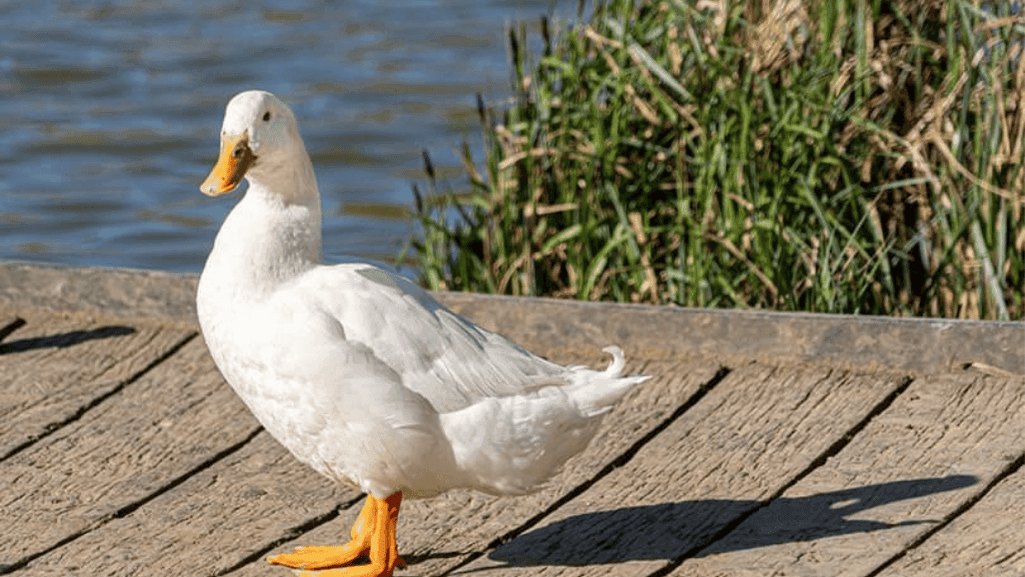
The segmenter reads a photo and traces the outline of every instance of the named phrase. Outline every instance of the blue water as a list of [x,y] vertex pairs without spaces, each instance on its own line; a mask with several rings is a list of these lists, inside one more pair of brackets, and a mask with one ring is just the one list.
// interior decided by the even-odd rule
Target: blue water
[[324,241],[326,258],[342,254],[384,260],[394,257],[410,237],[411,225],[395,208],[412,206],[411,183],[422,179],[421,149],[429,149],[442,174],[458,189],[463,183],[454,151],[463,139],[478,134],[475,93],[481,92],[490,103],[506,96],[509,78],[504,29],[509,22],[534,22],[549,9],[549,1],[408,0],[399,4],[352,0],[333,6],[301,1],[258,2],[213,0],[201,3],[114,0],[103,2],[25,2],[0,4],[2,47],[0,54],[0,259],[198,272],[219,226],[238,196],[209,200],[197,188],[215,160],[223,108],[233,94],[253,87],[273,91],[292,106],[316,168],[324,205]]

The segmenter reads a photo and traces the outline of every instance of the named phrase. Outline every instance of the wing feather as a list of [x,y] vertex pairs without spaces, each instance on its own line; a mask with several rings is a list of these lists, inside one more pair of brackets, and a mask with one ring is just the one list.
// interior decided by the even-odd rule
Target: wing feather
[[443,307],[425,291],[406,279],[368,264],[343,264],[317,268],[301,280],[317,295],[321,307],[340,324],[347,340],[361,342],[402,378],[403,385],[425,397],[440,412],[449,412],[463,408],[483,398],[516,395],[545,386],[566,383],[566,369],[532,354],[503,337],[482,328]]

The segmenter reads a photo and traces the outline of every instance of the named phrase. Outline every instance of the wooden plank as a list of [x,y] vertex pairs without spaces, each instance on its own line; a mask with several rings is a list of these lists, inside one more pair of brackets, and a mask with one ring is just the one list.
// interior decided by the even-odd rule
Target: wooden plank
[[956,575],[960,577],[1020,577],[1025,574],[1025,524],[1025,468],[1019,468],[1016,472],[995,485],[987,495],[963,514],[957,517],[947,526],[880,573],[878,577],[929,577],[937,575]]
[[[609,344],[619,344],[630,358],[674,360],[697,357],[732,365],[754,360],[770,363],[797,362],[870,370],[882,367],[933,375],[970,364],[1025,376],[1025,323],[773,312],[769,311],[693,309],[681,307],[582,302],[553,299],[438,292],[433,296],[456,312],[535,349],[586,353]],[[149,271],[57,267],[26,263],[0,262],[0,302],[54,308],[64,311],[98,311],[105,315],[156,318],[195,327],[195,288],[198,276]]]
[[[335,515],[340,504],[356,501],[361,495],[355,490],[340,487],[323,477],[310,473],[264,431],[244,447],[156,497],[128,515],[113,519],[70,543],[34,560],[22,570],[34,576],[98,575],[115,576],[158,575],[164,577],[197,577],[218,575],[254,556],[262,558],[261,550],[293,533],[312,519]],[[289,571],[279,568],[279,576],[289,575]]]
[[[804,574],[810,575],[863,576],[871,573],[950,515],[985,487],[1008,465],[1007,461],[1025,453],[1025,384],[1022,380],[973,375],[948,375],[917,380],[884,412],[875,418],[846,448],[709,549],[684,562],[672,576]],[[1022,538],[1021,518],[1017,518],[1017,538]]]
[[107,320],[96,320],[79,316],[57,315],[39,310],[0,308],[0,318],[10,320],[3,326],[15,326],[0,343],[0,460],[81,414],[84,410],[109,395],[195,335],[195,331],[162,327],[155,323],[124,323]]
[[218,455],[256,434],[261,429],[216,371],[201,339],[195,338],[164,363],[72,423],[5,461],[0,470],[0,557],[0,565],[16,566],[120,515],[171,486]]
[[459,570],[490,576],[519,575],[528,567],[531,575],[646,575],[669,567],[671,561],[711,541],[717,533],[752,511],[827,456],[843,438],[896,393],[904,384],[899,375],[858,373],[809,367],[773,367],[753,364],[737,368],[682,417],[655,437],[636,457],[544,519],[538,525]]
[[619,344],[627,354],[653,359],[678,359],[697,356],[731,365],[757,360],[769,364],[792,362],[865,370],[886,368],[923,374],[947,372],[969,364],[1025,376],[1025,323],[917,318],[900,318],[745,310],[721,310],[469,294],[465,293],[435,293],[440,302],[455,311],[517,340],[525,331],[527,342],[546,350]]
[[63,314],[70,312],[135,319],[156,319],[167,324],[176,324],[180,327],[196,328],[195,298],[198,275],[179,274],[157,271],[87,267],[71,267],[19,262],[0,262],[0,306],[8,305],[45,309]]
[[[884,434],[862,462],[838,470],[819,487],[809,485],[839,460],[834,458],[804,477],[841,437],[834,435],[892,390],[900,377],[826,370],[833,367],[894,366],[926,375],[958,370],[966,363],[999,378],[985,382],[1016,381],[1007,374],[1025,372],[1025,324],[715,311],[444,294],[438,298],[464,314],[548,354],[576,355],[612,342],[623,345],[630,359],[659,359],[655,373],[684,373],[699,365],[712,370],[708,359],[767,359],[775,364],[805,359],[818,365],[776,370],[744,365],[678,419],[669,418],[682,403],[678,398],[659,405],[661,390],[639,406],[640,421],[610,416],[605,425],[610,431],[541,494],[519,499],[492,499],[472,493],[455,493],[431,500],[406,502],[400,524],[400,545],[415,574],[438,574],[485,554],[460,571],[641,574],[674,568],[681,554],[699,553],[676,570],[723,555],[766,554],[787,545],[808,546],[800,560],[810,560],[834,543],[837,549],[824,565],[767,564],[768,570],[814,574],[878,546],[850,540],[860,536],[899,543],[882,557],[888,560],[924,537],[931,537],[886,569],[888,576],[936,543],[1015,478],[1004,480],[963,515],[956,515],[1009,461],[975,447],[994,448],[985,419],[1022,423],[1020,393],[988,402],[967,400],[972,390],[932,404],[936,414],[905,423],[922,438],[902,446],[904,470],[862,471],[862,466],[888,467],[897,462]],[[323,524],[337,502],[314,492],[314,504],[291,510],[270,500],[266,509],[238,489],[257,463],[230,459],[265,441],[206,358],[204,371],[226,394],[215,401],[191,391],[187,402],[166,395],[194,385],[187,362],[172,376],[162,375],[169,361],[114,395],[0,465],[0,567],[38,556],[17,573],[34,574],[34,567],[76,574],[77,560],[86,559],[102,574],[145,572],[147,566],[170,567],[176,554],[198,575],[205,543],[229,548],[231,560],[287,550],[298,544],[340,542],[360,505]],[[49,372],[49,358],[69,352],[63,378],[110,360],[106,342],[141,337],[103,327],[140,327],[138,317],[171,320],[177,330],[196,330],[190,314],[195,277],[91,269],[46,271],[44,284],[34,267],[19,269],[21,282],[10,284],[10,266],[0,264],[0,348]],[[1021,512],[993,505],[992,517],[1013,519],[1010,526],[982,516],[968,528],[1007,527],[990,552],[964,546],[964,567],[1016,568],[1021,556],[1009,531],[1020,523]],[[767,512],[783,513],[784,529],[767,521],[755,528],[778,536],[805,522],[803,533],[784,542],[717,553],[700,549],[734,520],[747,520],[716,544],[723,548]],[[8,312],[25,297],[58,311],[65,305],[94,316],[88,325],[72,319],[59,333],[45,331],[71,318],[64,314],[20,326]],[[267,483],[299,491],[320,478],[284,457],[272,464]],[[161,545],[146,549],[112,547],[119,537],[110,527],[139,532],[137,546],[150,540]],[[823,540],[820,516],[786,517],[827,501],[827,528],[840,532]],[[282,570],[254,560],[237,573],[280,575]],[[954,410],[944,405],[974,404],[965,417],[941,423],[935,419]],[[91,382],[98,388],[122,365],[120,360]],[[912,569],[943,562],[946,552],[941,549]],[[99,355],[76,361],[71,352],[94,346]],[[90,557],[80,542],[112,551],[111,555]],[[277,547],[303,518],[303,536]],[[743,381],[741,397],[726,396],[724,385]],[[858,441],[897,406],[897,402],[853,439]],[[34,540],[43,547],[16,553],[19,542]],[[972,459],[988,462],[989,477],[978,474]],[[215,500],[192,521],[189,512],[201,509],[204,495]],[[69,394],[57,386],[38,403]],[[938,464],[940,468],[908,478],[902,475]],[[185,423],[182,433],[170,441],[161,437]],[[796,480],[795,484],[766,507],[765,501]],[[44,345],[74,339],[66,350]],[[29,427],[39,421],[12,410]],[[112,311],[121,321],[96,319]],[[218,572],[234,566],[227,561],[215,564]],[[220,526],[216,507],[228,508]],[[764,383],[755,383],[759,370],[767,370]],[[949,520],[935,536],[926,532]],[[791,388],[805,393],[788,401]],[[962,432],[936,431],[943,424]],[[241,437],[242,422],[254,427]],[[512,541],[492,549],[504,535]],[[288,522],[266,522],[282,514]],[[664,411],[652,419],[643,411]]]
[[[716,374],[715,366],[655,362],[639,366],[629,365],[626,370],[653,375],[653,379],[636,388],[606,417],[596,438],[584,452],[569,460],[561,473],[539,492],[518,498],[496,498],[471,491],[453,491],[431,499],[404,501],[399,520],[399,551],[410,564],[408,571],[413,575],[436,575],[468,558],[470,554],[484,549],[495,539],[514,529],[539,512],[551,507],[575,488],[586,483],[657,428]],[[275,548],[272,553],[288,552],[301,545],[334,544],[347,540],[350,527],[362,504],[358,504],[343,515]],[[281,575],[281,570],[258,561],[238,570],[237,574],[249,577]],[[595,365],[601,362],[595,358],[557,357],[558,362]]]

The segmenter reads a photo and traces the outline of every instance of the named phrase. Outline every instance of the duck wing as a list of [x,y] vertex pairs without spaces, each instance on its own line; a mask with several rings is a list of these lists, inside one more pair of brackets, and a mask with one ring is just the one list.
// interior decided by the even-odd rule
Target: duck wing
[[305,290],[315,294],[319,307],[339,323],[346,340],[361,343],[378,359],[398,375],[405,387],[423,396],[441,413],[462,409],[483,399],[516,395],[567,382],[568,369],[532,354],[503,337],[480,327],[440,305],[424,290],[402,277],[369,264],[341,264],[316,268],[301,278]]

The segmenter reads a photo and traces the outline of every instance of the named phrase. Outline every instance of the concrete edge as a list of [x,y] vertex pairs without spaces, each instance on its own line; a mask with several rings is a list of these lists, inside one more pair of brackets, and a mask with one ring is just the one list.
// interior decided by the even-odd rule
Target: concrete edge
[[[632,357],[653,360],[692,357],[737,361],[795,362],[832,365],[844,368],[892,369],[927,375],[972,370],[1001,375],[1025,375],[1025,323],[877,317],[758,311],[699,309],[441,292],[434,295],[447,307],[532,349],[592,352],[610,344],[618,344]],[[180,326],[196,327],[194,296],[198,275],[127,269],[78,268],[9,261],[0,263],[0,304],[113,317],[151,319]]]

